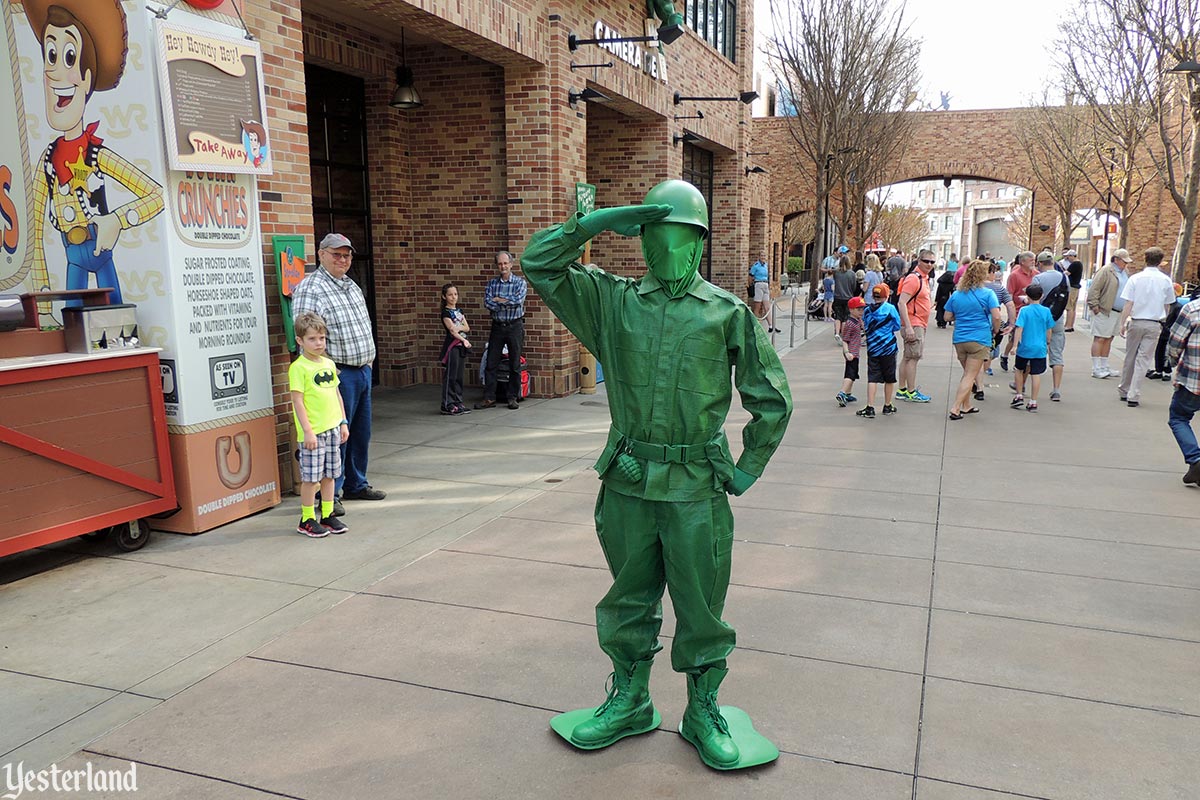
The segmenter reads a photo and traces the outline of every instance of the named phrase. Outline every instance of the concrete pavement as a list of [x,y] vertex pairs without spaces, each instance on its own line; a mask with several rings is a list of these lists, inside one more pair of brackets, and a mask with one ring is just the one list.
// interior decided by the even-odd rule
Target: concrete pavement
[[[549,716],[601,701],[609,667],[596,646],[592,607],[608,583],[590,517],[598,482],[590,468],[608,427],[604,394],[563,398],[450,418],[438,416],[433,387],[378,392],[371,473],[387,501],[347,503],[350,534],[312,542],[294,534],[297,500],[198,537],[158,534],[143,551],[118,555],[106,545],[71,541],[0,562],[0,765],[123,768],[136,761],[141,795],[154,798],[794,797],[945,800],[1194,798],[1200,774],[1200,493],[1179,483],[1184,467],[1165,423],[1169,384],[1149,385],[1138,410],[1117,403],[1115,381],[1090,380],[1085,325],[1068,337],[1068,371],[1061,404],[1043,399],[1039,415],[1009,410],[1006,372],[991,378],[983,414],[948,422],[948,394],[957,377],[947,331],[932,330],[919,380],[935,402],[868,422],[835,405],[841,359],[827,326],[813,323],[814,340],[784,355],[797,407],[786,439],[760,483],[733,503],[738,524],[727,617],[739,634],[721,701],[745,708],[784,753],[775,765],[730,775],[707,770],[674,730],[685,703],[684,684],[662,656],[651,681],[663,728],[596,753],[575,753],[548,730]],[[735,408],[729,428],[735,434],[747,416]]]

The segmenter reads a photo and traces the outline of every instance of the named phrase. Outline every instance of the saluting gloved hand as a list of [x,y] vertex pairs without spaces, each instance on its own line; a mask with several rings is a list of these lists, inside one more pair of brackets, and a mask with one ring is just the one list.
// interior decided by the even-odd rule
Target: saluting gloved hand
[[661,220],[667,217],[673,209],[671,205],[662,204],[660,205],[635,205],[598,209],[587,214],[578,221],[578,227],[594,237],[603,231],[610,230],[627,237],[634,237],[640,235],[642,225]]
[[757,479],[757,476],[748,473],[740,469],[735,466],[732,478],[725,483],[725,489],[728,493],[736,496],[740,496],[750,488]]

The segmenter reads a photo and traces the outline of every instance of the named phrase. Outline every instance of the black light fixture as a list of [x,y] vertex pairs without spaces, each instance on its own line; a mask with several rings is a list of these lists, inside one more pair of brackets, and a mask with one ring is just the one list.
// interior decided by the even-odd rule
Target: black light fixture
[[701,140],[702,138],[691,132],[685,132],[682,134],[673,135],[673,146],[679,144],[679,142],[690,143],[696,142]]
[[678,115],[673,117],[674,120],[677,121],[689,119],[704,119],[703,111],[697,110],[695,115],[681,115],[683,116]]
[[1051,227],[1047,224],[1040,224],[1039,223],[1038,228],[1042,233],[1047,232],[1050,228]]
[[607,62],[593,63],[577,64],[573,62],[569,63],[569,68],[573,71],[577,69],[592,68],[610,68],[614,66],[614,62],[612,60]]
[[766,174],[767,170],[760,166],[756,166],[752,167],[744,167],[746,176],[748,176],[751,174]]
[[630,37],[619,37],[604,39],[599,38],[589,39],[580,39],[573,33],[568,33],[568,47],[571,52],[576,51],[580,46],[587,45],[615,44],[620,43],[646,43],[662,41],[667,44],[674,39],[665,40],[652,36]]
[[585,89],[579,92],[568,90],[568,101],[569,105],[574,106],[581,100],[585,102],[590,102],[594,101],[607,102],[610,98],[598,91],[589,87],[585,87]]
[[673,98],[675,106],[685,101],[736,101],[745,104],[749,104],[759,97],[758,93],[754,91],[742,91],[735,97],[720,97],[682,96],[680,92],[675,92]]
[[1195,60],[1188,59],[1181,61],[1174,67],[1166,71],[1170,73],[1200,73],[1200,64]]
[[943,179],[943,184],[945,188],[950,189],[952,182],[952,178],[949,176],[945,176]]
[[423,103],[417,91],[413,85],[413,74],[411,68],[406,65],[405,31],[402,27],[402,53],[401,64],[396,70],[397,86],[389,103],[390,107],[403,110],[413,109],[421,107]]

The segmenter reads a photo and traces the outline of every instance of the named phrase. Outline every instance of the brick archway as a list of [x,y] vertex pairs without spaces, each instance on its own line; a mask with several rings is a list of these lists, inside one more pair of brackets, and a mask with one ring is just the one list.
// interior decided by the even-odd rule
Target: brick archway
[[[915,112],[915,130],[904,157],[899,160],[884,182],[897,183],[913,180],[946,178],[980,178],[1022,186],[1034,193],[1032,213],[1035,222],[1052,226],[1046,233],[1034,228],[1030,245],[1033,250],[1053,244],[1055,213],[1033,173],[1015,132],[1030,116],[1030,109],[1014,108],[966,111]],[[788,117],[754,118],[751,150],[763,154],[756,158],[769,172],[770,196],[767,229],[772,242],[782,242],[783,219],[814,208],[812,167],[790,137]],[[1153,244],[1172,251],[1181,222],[1178,211],[1165,190],[1149,189],[1135,215],[1128,222],[1128,248],[1134,255]],[[1192,245],[1192,264],[1184,274],[1196,280],[1200,227]],[[1080,198],[1079,207],[1094,206],[1094,201],[1084,193]]]
[[[1004,182],[1026,188],[1034,193],[1034,217],[1053,223],[1053,213],[1044,198],[1039,197],[1039,183],[1033,174],[1015,131],[1029,111],[1025,109],[914,113],[915,129],[905,153],[886,177],[884,183],[900,183],[905,181],[948,178],[955,179],[974,178]],[[790,136],[787,118],[756,118],[753,123],[754,150],[769,153],[763,158],[771,178],[771,205],[767,228],[781,240],[783,220],[800,212],[813,210],[813,174]],[[1053,242],[1053,228],[1048,232],[1034,231],[1031,245],[1036,249]]]

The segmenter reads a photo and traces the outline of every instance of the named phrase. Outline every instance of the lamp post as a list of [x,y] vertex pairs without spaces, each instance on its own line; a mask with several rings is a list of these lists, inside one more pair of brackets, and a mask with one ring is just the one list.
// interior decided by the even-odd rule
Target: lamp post
[[1100,266],[1107,264],[1108,244],[1109,235],[1108,230],[1111,211],[1111,203],[1113,176],[1113,171],[1115,168],[1115,147],[1109,147],[1110,161],[1110,167],[1108,171],[1108,183],[1106,197],[1105,216],[1102,235],[1103,235],[1102,258]]

